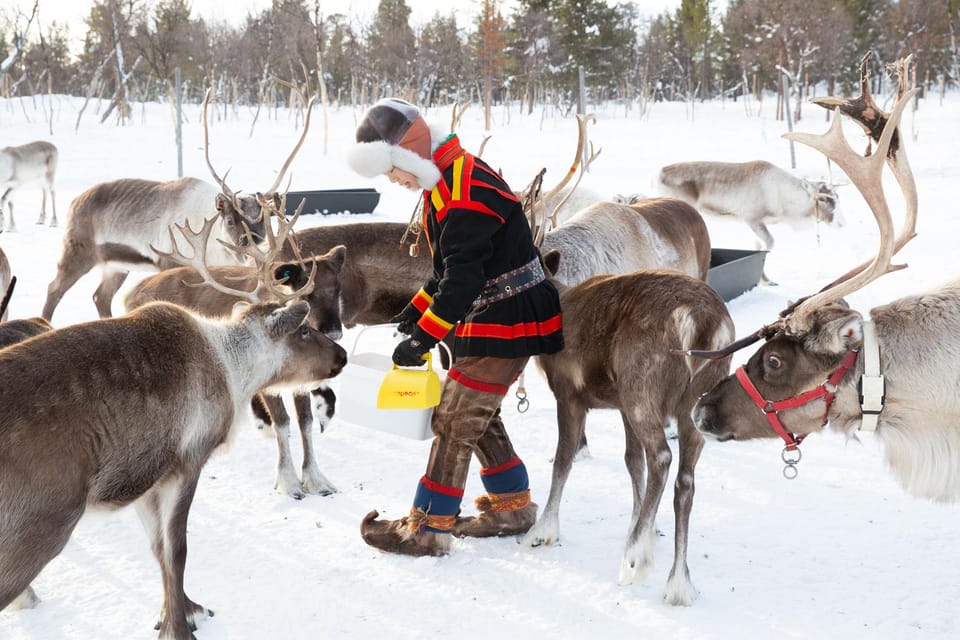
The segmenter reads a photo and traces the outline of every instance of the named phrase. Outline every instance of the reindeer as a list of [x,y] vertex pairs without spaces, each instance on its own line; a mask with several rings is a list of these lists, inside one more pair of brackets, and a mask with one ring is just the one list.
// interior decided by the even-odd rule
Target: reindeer
[[42,187],[42,201],[41,212],[36,224],[45,223],[47,198],[49,193],[52,212],[50,226],[56,226],[57,222],[54,187],[54,182],[58,159],[58,151],[55,145],[46,141],[38,140],[18,146],[11,146],[0,149],[0,190],[4,190],[0,202],[0,224],[5,211],[9,211],[6,229],[13,232],[16,228],[13,211],[13,203],[10,197],[14,189],[33,183],[40,183]]
[[[130,311],[153,301],[166,301],[181,305],[207,317],[228,317],[238,299],[247,299],[262,302],[276,301],[283,294],[276,283],[281,282],[288,288],[305,292],[302,298],[311,304],[308,325],[335,340],[342,336],[340,313],[341,272],[346,258],[346,248],[339,244],[322,255],[301,260],[298,249],[293,249],[296,259],[289,261],[274,260],[284,246],[268,223],[264,228],[272,252],[264,254],[249,243],[241,250],[253,258],[257,266],[215,266],[204,263],[203,252],[215,219],[209,219],[199,234],[186,227],[178,227],[188,238],[194,254],[189,259],[181,253],[169,257],[185,266],[160,272],[141,281],[126,295],[125,308]],[[294,397],[303,450],[302,472],[300,478],[294,469],[289,444],[289,418],[279,393],[260,393],[253,401],[254,413],[262,423],[272,424],[278,445],[277,490],[296,499],[302,499],[306,493],[325,495],[336,492],[336,487],[321,473],[314,454],[312,433],[313,417],[310,394],[296,391]],[[314,390],[314,395],[323,406],[320,415],[321,433],[332,416],[335,397],[326,385]],[[269,213],[280,219],[281,234],[286,235],[298,219],[303,207],[302,201],[290,222],[284,223],[280,212],[285,210],[285,195],[280,209]],[[230,282],[230,287],[222,286],[222,282]],[[312,288],[306,289],[307,282],[312,282]]]
[[[657,187],[661,195],[679,198],[689,203],[705,214],[733,217],[744,222],[756,234],[760,251],[772,251],[775,241],[767,226],[768,222],[785,222],[794,226],[800,226],[812,219],[833,226],[842,226],[842,221],[836,210],[838,195],[831,185],[822,181],[813,182],[797,177],[765,160],[738,163],[701,161],[677,163],[665,166],[659,172]],[[764,273],[763,282],[771,282]]]
[[708,231],[703,219],[695,209],[681,200],[669,198],[653,198],[630,205],[608,202],[597,202],[583,209],[557,227],[544,234],[540,247],[544,254],[556,249],[562,257],[554,277],[562,283],[572,286],[599,274],[624,274],[640,269],[672,269],[705,281],[711,261],[711,245]]
[[[255,239],[262,238],[265,221],[263,214],[264,201],[277,205],[277,189],[306,137],[313,100],[309,104],[301,136],[267,191],[253,196],[241,196],[229,189],[210,163],[207,118],[208,91],[203,102],[204,152],[207,165],[219,188],[196,178],[189,177],[168,181],[124,179],[98,184],[80,194],[71,204],[56,276],[49,286],[42,316],[49,321],[63,295],[94,266],[103,266],[102,280],[93,297],[99,316],[105,318],[112,316],[112,300],[133,267],[160,271],[177,265],[157,254],[153,247],[169,252],[167,231],[171,224],[186,222],[198,228],[214,210],[220,219],[214,237],[234,246],[243,246],[248,237],[244,230],[250,228]],[[209,264],[238,264],[238,256],[218,241],[207,246]]]
[[[234,423],[259,390],[281,384],[313,385],[338,374],[346,362],[346,351],[306,323],[310,303],[292,300],[305,292],[296,290],[272,302],[238,308],[230,319],[204,319],[177,305],[161,302],[151,303],[119,318],[80,323],[34,337],[0,352],[0,493],[0,609],[31,594],[29,583],[60,552],[87,506],[120,507],[134,502],[161,568],[163,599],[159,628],[161,639],[187,640],[201,618],[211,613],[183,592],[187,519],[202,467],[213,451],[229,440]],[[39,393],[43,403],[23,402]]]
[[[641,270],[623,275],[596,276],[570,288],[557,281],[564,321],[565,350],[555,354],[535,358],[556,398],[559,433],[549,497],[539,517],[522,542],[529,546],[551,545],[559,539],[558,512],[563,490],[584,431],[587,412],[595,408],[618,408],[626,434],[626,464],[633,483],[633,513],[620,572],[620,584],[634,583],[650,568],[656,535],[655,518],[673,457],[664,430],[674,420],[678,428],[680,461],[675,486],[675,556],[663,599],[671,605],[690,605],[696,597],[686,561],[690,513],[694,494],[694,471],[704,440],[693,424],[690,413],[698,396],[718,383],[729,371],[729,359],[705,361],[675,356],[671,349],[690,350],[695,345],[722,345],[734,338],[734,325],[720,296],[704,280],[668,270]],[[558,253],[545,253],[544,261],[550,273],[556,272]]]
[[[918,89],[905,90],[910,57],[896,62],[900,78],[897,102],[888,115],[875,104],[870,92],[865,56],[861,64],[861,94],[852,101],[826,97],[813,102],[838,109],[860,124],[878,144],[873,154],[863,157],[850,148],[842,133],[839,114],[835,115],[829,133],[819,136],[792,134],[793,139],[812,146],[837,162],[870,205],[880,231],[880,246],[873,260],[851,269],[819,292],[782,311],[780,319],[721,350],[693,355],[720,357],[763,338],[765,342],[734,375],[721,382],[698,402],[694,415],[698,429],[719,441],[780,436],[784,441],[785,476],[795,477],[801,440],[828,424],[852,438],[857,430],[872,431],[885,447],[887,463],[905,490],[915,496],[945,502],[960,501],[960,430],[954,418],[960,410],[956,389],[960,386],[960,360],[953,345],[960,330],[960,281],[954,279],[931,291],[907,296],[870,310],[867,318],[841,301],[843,297],[902,265],[891,265],[892,258],[914,235],[918,196],[898,127],[904,108]],[[885,161],[900,187],[907,207],[903,225],[894,238],[892,217],[880,183]]]

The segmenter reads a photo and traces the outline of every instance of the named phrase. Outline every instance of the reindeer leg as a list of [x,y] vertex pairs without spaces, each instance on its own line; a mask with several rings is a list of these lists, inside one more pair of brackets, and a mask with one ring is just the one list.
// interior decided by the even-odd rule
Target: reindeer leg
[[[748,225],[758,238],[758,249],[762,251],[772,251],[774,244],[774,238],[762,220],[752,220],[747,222]],[[778,284],[769,279],[765,271],[761,275],[761,283],[770,286],[775,286]]]
[[82,501],[79,506],[65,502],[53,505],[48,505],[26,512],[16,508],[8,501],[0,501],[0,512],[6,515],[3,529],[0,533],[0,611],[6,609],[33,608],[39,601],[30,584],[46,565],[61,552],[84,510]]
[[277,476],[274,488],[284,494],[299,500],[305,496],[299,479],[293,466],[290,448],[290,418],[284,405],[282,397],[278,395],[263,393],[262,397],[272,419],[278,450]]
[[313,425],[312,398],[310,393],[294,393],[293,398],[298,420],[302,443],[303,458],[301,474],[301,488],[307,493],[325,496],[337,492],[336,488],[320,471],[314,452],[312,433]]
[[266,436],[268,432],[272,433],[272,428],[273,420],[267,408],[262,394],[257,394],[251,401],[251,408],[254,418],[254,422],[257,429]]
[[9,197],[14,188],[15,187],[9,187],[0,198],[0,216],[2,216],[5,208],[8,212],[6,231],[15,231],[15,227],[13,211],[13,204]]
[[587,409],[575,400],[563,400],[557,399],[558,441],[554,458],[552,480],[548,500],[540,516],[523,539],[524,544],[531,547],[554,544],[559,538],[559,507],[564,487],[570,472],[580,442],[583,435]]
[[160,631],[160,640],[196,640],[191,631],[197,630],[197,623],[205,617],[213,617],[214,612],[187,598],[183,588],[183,579],[187,549],[186,538],[186,528],[189,511],[199,478],[199,470],[188,477],[176,476],[160,484],[155,485],[135,502],[136,509],[150,541],[151,548],[160,566],[163,583],[163,599],[159,620],[154,628]]
[[111,270],[105,272],[100,284],[94,293],[93,300],[101,319],[112,317],[112,301],[118,291],[124,282],[128,275],[129,271],[115,271]]
[[[58,224],[56,210],[55,200],[54,179],[53,175],[48,173],[47,178],[47,186],[46,191],[48,191],[50,195],[51,209],[51,215],[50,226],[55,228]],[[45,203],[44,208],[45,210]]]
[[[689,533],[689,522],[695,490],[694,471],[704,444],[704,437],[694,426],[690,412],[681,412],[678,418],[679,444],[679,465],[674,490],[675,536],[675,551],[674,562],[664,591],[664,600],[667,604],[689,606],[697,598],[697,592],[690,579],[687,563],[687,549]],[[690,400],[691,406],[695,398]]]
[[638,524],[640,516],[640,510],[645,493],[646,479],[646,458],[644,450],[638,439],[630,437],[632,427],[627,417],[621,411],[621,416],[626,436],[626,442],[625,459],[628,472],[630,476],[633,495],[633,504],[631,517],[630,530],[634,529]]
[[630,426],[626,430],[626,461],[631,477],[635,477],[637,461],[637,451],[642,447],[648,468],[646,489],[641,492],[635,488],[634,495],[643,494],[638,514],[631,527],[620,571],[619,585],[630,584],[643,577],[652,565],[654,545],[656,538],[655,518],[666,482],[672,457],[663,428],[664,420],[650,407],[634,406],[620,411],[625,423]]

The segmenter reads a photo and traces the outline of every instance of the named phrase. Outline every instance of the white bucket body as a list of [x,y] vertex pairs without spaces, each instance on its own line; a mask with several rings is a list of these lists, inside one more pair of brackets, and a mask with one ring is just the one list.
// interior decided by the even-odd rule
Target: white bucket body
[[[377,393],[386,374],[394,369],[390,356],[381,353],[365,352],[349,354],[347,364],[337,378],[339,385],[336,410],[338,419],[357,425],[413,439],[425,440],[433,437],[430,425],[433,408],[415,409],[377,409]],[[434,367],[443,384],[445,372],[440,368]]]

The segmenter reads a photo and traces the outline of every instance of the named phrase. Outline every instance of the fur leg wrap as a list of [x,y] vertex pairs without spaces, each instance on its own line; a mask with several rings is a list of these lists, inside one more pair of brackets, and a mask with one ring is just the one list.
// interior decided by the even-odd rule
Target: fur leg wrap
[[423,476],[418,485],[413,504],[408,520],[408,525],[412,533],[418,534],[425,531],[436,533],[448,533],[453,529],[463,496],[463,490],[430,480],[427,476]]
[[530,504],[530,495],[528,475],[524,464],[519,457],[515,457],[505,463],[495,467],[481,469],[481,478],[487,492],[486,496],[478,497],[475,501],[476,507],[482,512],[490,511],[497,512],[503,512],[521,509]]

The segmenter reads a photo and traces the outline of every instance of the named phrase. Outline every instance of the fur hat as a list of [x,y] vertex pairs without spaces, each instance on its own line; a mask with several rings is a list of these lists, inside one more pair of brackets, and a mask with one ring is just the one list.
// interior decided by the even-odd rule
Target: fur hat
[[386,98],[377,102],[367,111],[356,130],[356,143],[347,151],[347,160],[352,169],[362,176],[373,177],[387,173],[395,167],[415,175],[420,187],[426,190],[433,189],[442,175],[432,160],[432,149],[431,130],[415,105],[396,98]]

